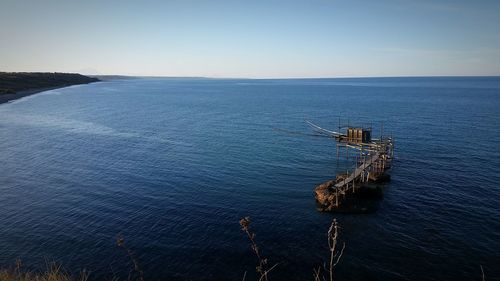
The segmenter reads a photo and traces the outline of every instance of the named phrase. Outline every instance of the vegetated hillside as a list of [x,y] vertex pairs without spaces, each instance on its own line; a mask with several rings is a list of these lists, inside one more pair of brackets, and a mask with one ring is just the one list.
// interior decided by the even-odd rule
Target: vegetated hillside
[[99,81],[97,78],[93,78],[74,73],[49,73],[27,72],[0,72],[0,94],[10,94],[25,90],[41,88],[61,87],[78,84],[84,84]]

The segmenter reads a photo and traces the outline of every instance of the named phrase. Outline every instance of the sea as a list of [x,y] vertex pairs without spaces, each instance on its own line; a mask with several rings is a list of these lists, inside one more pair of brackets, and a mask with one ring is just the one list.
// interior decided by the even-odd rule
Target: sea
[[[91,280],[139,280],[142,273],[145,280],[258,280],[256,269],[258,261],[238,221],[249,216],[256,242],[269,268],[276,265],[268,275],[269,280],[314,280],[313,270],[327,265],[330,257],[327,233],[333,218],[340,224],[338,247],[346,245],[334,272],[335,280],[484,280],[500,280],[500,77],[402,77],[391,78],[279,79],[143,78],[119,79],[51,90],[0,105],[0,267],[13,268],[18,258],[25,270],[42,271],[55,262],[73,276],[85,270]],[[391,135],[395,143],[395,157],[390,173],[391,181],[383,185],[383,197],[373,199],[371,211],[362,213],[327,213],[317,211],[313,188],[344,171],[346,163],[338,162],[335,139],[316,136],[306,121],[334,131],[343,125],[372,127],[374,136]]]

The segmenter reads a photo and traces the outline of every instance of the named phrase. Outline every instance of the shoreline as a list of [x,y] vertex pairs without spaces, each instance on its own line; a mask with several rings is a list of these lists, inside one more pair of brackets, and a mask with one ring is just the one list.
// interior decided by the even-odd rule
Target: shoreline
[[[25,97],[29,96],[42,92],[57,89],[63,88],[75,85],[91,84],[89,83],[84,83],[82,84],[75,84],[56,86],[52,87],[36,88],[24,90],[15,93],[9,94],[0,94],[0,105],[15,100]],[[95,82],[90,82],[93,83]]]

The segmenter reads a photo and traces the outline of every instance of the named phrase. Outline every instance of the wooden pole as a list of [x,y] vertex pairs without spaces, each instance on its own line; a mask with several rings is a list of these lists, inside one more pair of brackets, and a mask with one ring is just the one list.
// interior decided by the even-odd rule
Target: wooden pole
[[337,161],[337,165],[338,167],[339,157],[339,145],[337,142],[336,147],[336,153]]
[[338,188],[336,188],[336,197],[335,195],[336,202],[336,206],[337,208],[339,204],[338,197]]

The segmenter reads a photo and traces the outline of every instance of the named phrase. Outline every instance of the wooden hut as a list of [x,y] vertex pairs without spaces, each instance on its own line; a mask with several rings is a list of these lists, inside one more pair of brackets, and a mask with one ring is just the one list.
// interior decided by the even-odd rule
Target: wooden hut
[[371,141],[371,127],[370,129],[364,128],[359,128],[349,127],[347,130],[347,137],[349,142],[364,143],[372,142]]

